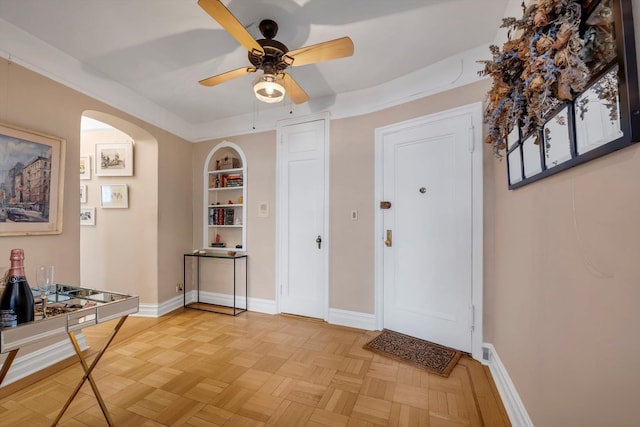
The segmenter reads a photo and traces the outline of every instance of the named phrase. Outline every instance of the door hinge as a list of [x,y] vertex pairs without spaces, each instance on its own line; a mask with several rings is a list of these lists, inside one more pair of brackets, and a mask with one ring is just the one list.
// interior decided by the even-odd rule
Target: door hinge
[[472,333],[475,329],[475,306],[473,305],[470,306],[471,322],[470,329]]
[[474,134],[475,134],[473,125],[472,124],[469,128],[468,148],[470,153],[473,153],[475,148],[474,139]]

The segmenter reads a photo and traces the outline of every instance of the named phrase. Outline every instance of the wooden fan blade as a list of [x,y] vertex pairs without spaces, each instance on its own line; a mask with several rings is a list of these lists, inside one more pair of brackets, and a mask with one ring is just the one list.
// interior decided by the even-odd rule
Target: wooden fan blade
[[263,56],[264,52],[261,46],[251,35],[246,29],[224,5],[218,0],[198,0],[198,5],[203,9],[227,31],[232,36],[243,46],[250,52],[257,56]]
[[300,104],[308,101],[309,97],[307,94],[290,75],[285,73],[283,77],[285,86],[286,94],[295,104]]
[[354,54],[354,46],[352,40],[348,37],[343,37],[338,39],[333,40],[313,45],[290,51],[285,56],[285,62],[292,66],[299,66],[351,56]]
[[230,71],[217,75],[204,79],[199,81],[200,84],[206,86],[214,86],[225,82],[229,80],[243,76],[250,73],[256,72],[257,69],[254,67],[244,67],[234,70]]

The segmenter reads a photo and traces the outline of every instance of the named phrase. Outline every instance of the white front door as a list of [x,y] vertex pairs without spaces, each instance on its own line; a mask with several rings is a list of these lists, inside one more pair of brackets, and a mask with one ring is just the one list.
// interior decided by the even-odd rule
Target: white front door
[[382,213],[383,259],[383,327],[388,329],[465,351],[471,352],[472,334],[472,160],[473,143],[472,122],[468,114],[436,119],[415,120],[380,134],[383,153],[383,200],[391,202],[391,207]]
[[326,159],[328,119],[322,119],[278,127],[278,212],[278,276],[279,312],[326,319],[328,311],[328,241],[326,179],[327,170]]

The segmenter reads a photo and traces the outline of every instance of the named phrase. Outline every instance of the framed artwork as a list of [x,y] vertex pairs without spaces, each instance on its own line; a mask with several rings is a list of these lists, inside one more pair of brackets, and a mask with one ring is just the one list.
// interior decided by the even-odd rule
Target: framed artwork
[[80,159],[80,179],[83,180],[90,180],[91,178],[90,156],[81,156]]
[[3,172],[0,177],[0,236],[51,234],[58,234],[62,232],[65,144],[64,139],[0,123],[0,168]]
[[510,189],[518,188],[624,148],[640,141],[640,101],[634,26],[631,2],[627,0],[584,0],[572,2],[559,2],[557,8],[547,8],[549,2],[531,2],[531,7],[524,8],[522,19],[504,18],[503,24],[513,36],[502,47],[492,46],[492,60],[486,61],[483,73],[493,78],[493,84],[489,93],[485,116],[488,131],[487,142],[492,144],[497,155],[505,149],[508,169],[508,184]]
[[101,208],[128,208],[128,188],[126,184],[111,184],[109,185],[101,185]]
[[95,167],[94,171],[96,176],[133,176],[133,146],[132,142],[118,142],[116,143],[97,143],[95,146]]
[[83,204],[87,203],[87,185],[80,185],[80,203]]
[[95,208],[93,207],[83,207],[85,208],[80,208],[80,224],[83,225],[95,225]]

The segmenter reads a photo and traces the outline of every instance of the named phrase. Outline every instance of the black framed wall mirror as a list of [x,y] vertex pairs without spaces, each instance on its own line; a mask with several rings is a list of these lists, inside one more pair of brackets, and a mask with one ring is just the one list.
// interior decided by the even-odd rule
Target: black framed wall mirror
[[581,57],[588,70],[588,79],[583,90],[564,100],[556,99],[544,114],[544,124],[528,134],[524,133],[522,123],[515,127],[507,137],[505,144],[509,189],[515,189],[625,147],[640,141],[640,102],[631,0],[581,0],[580,38],[582,42]]

